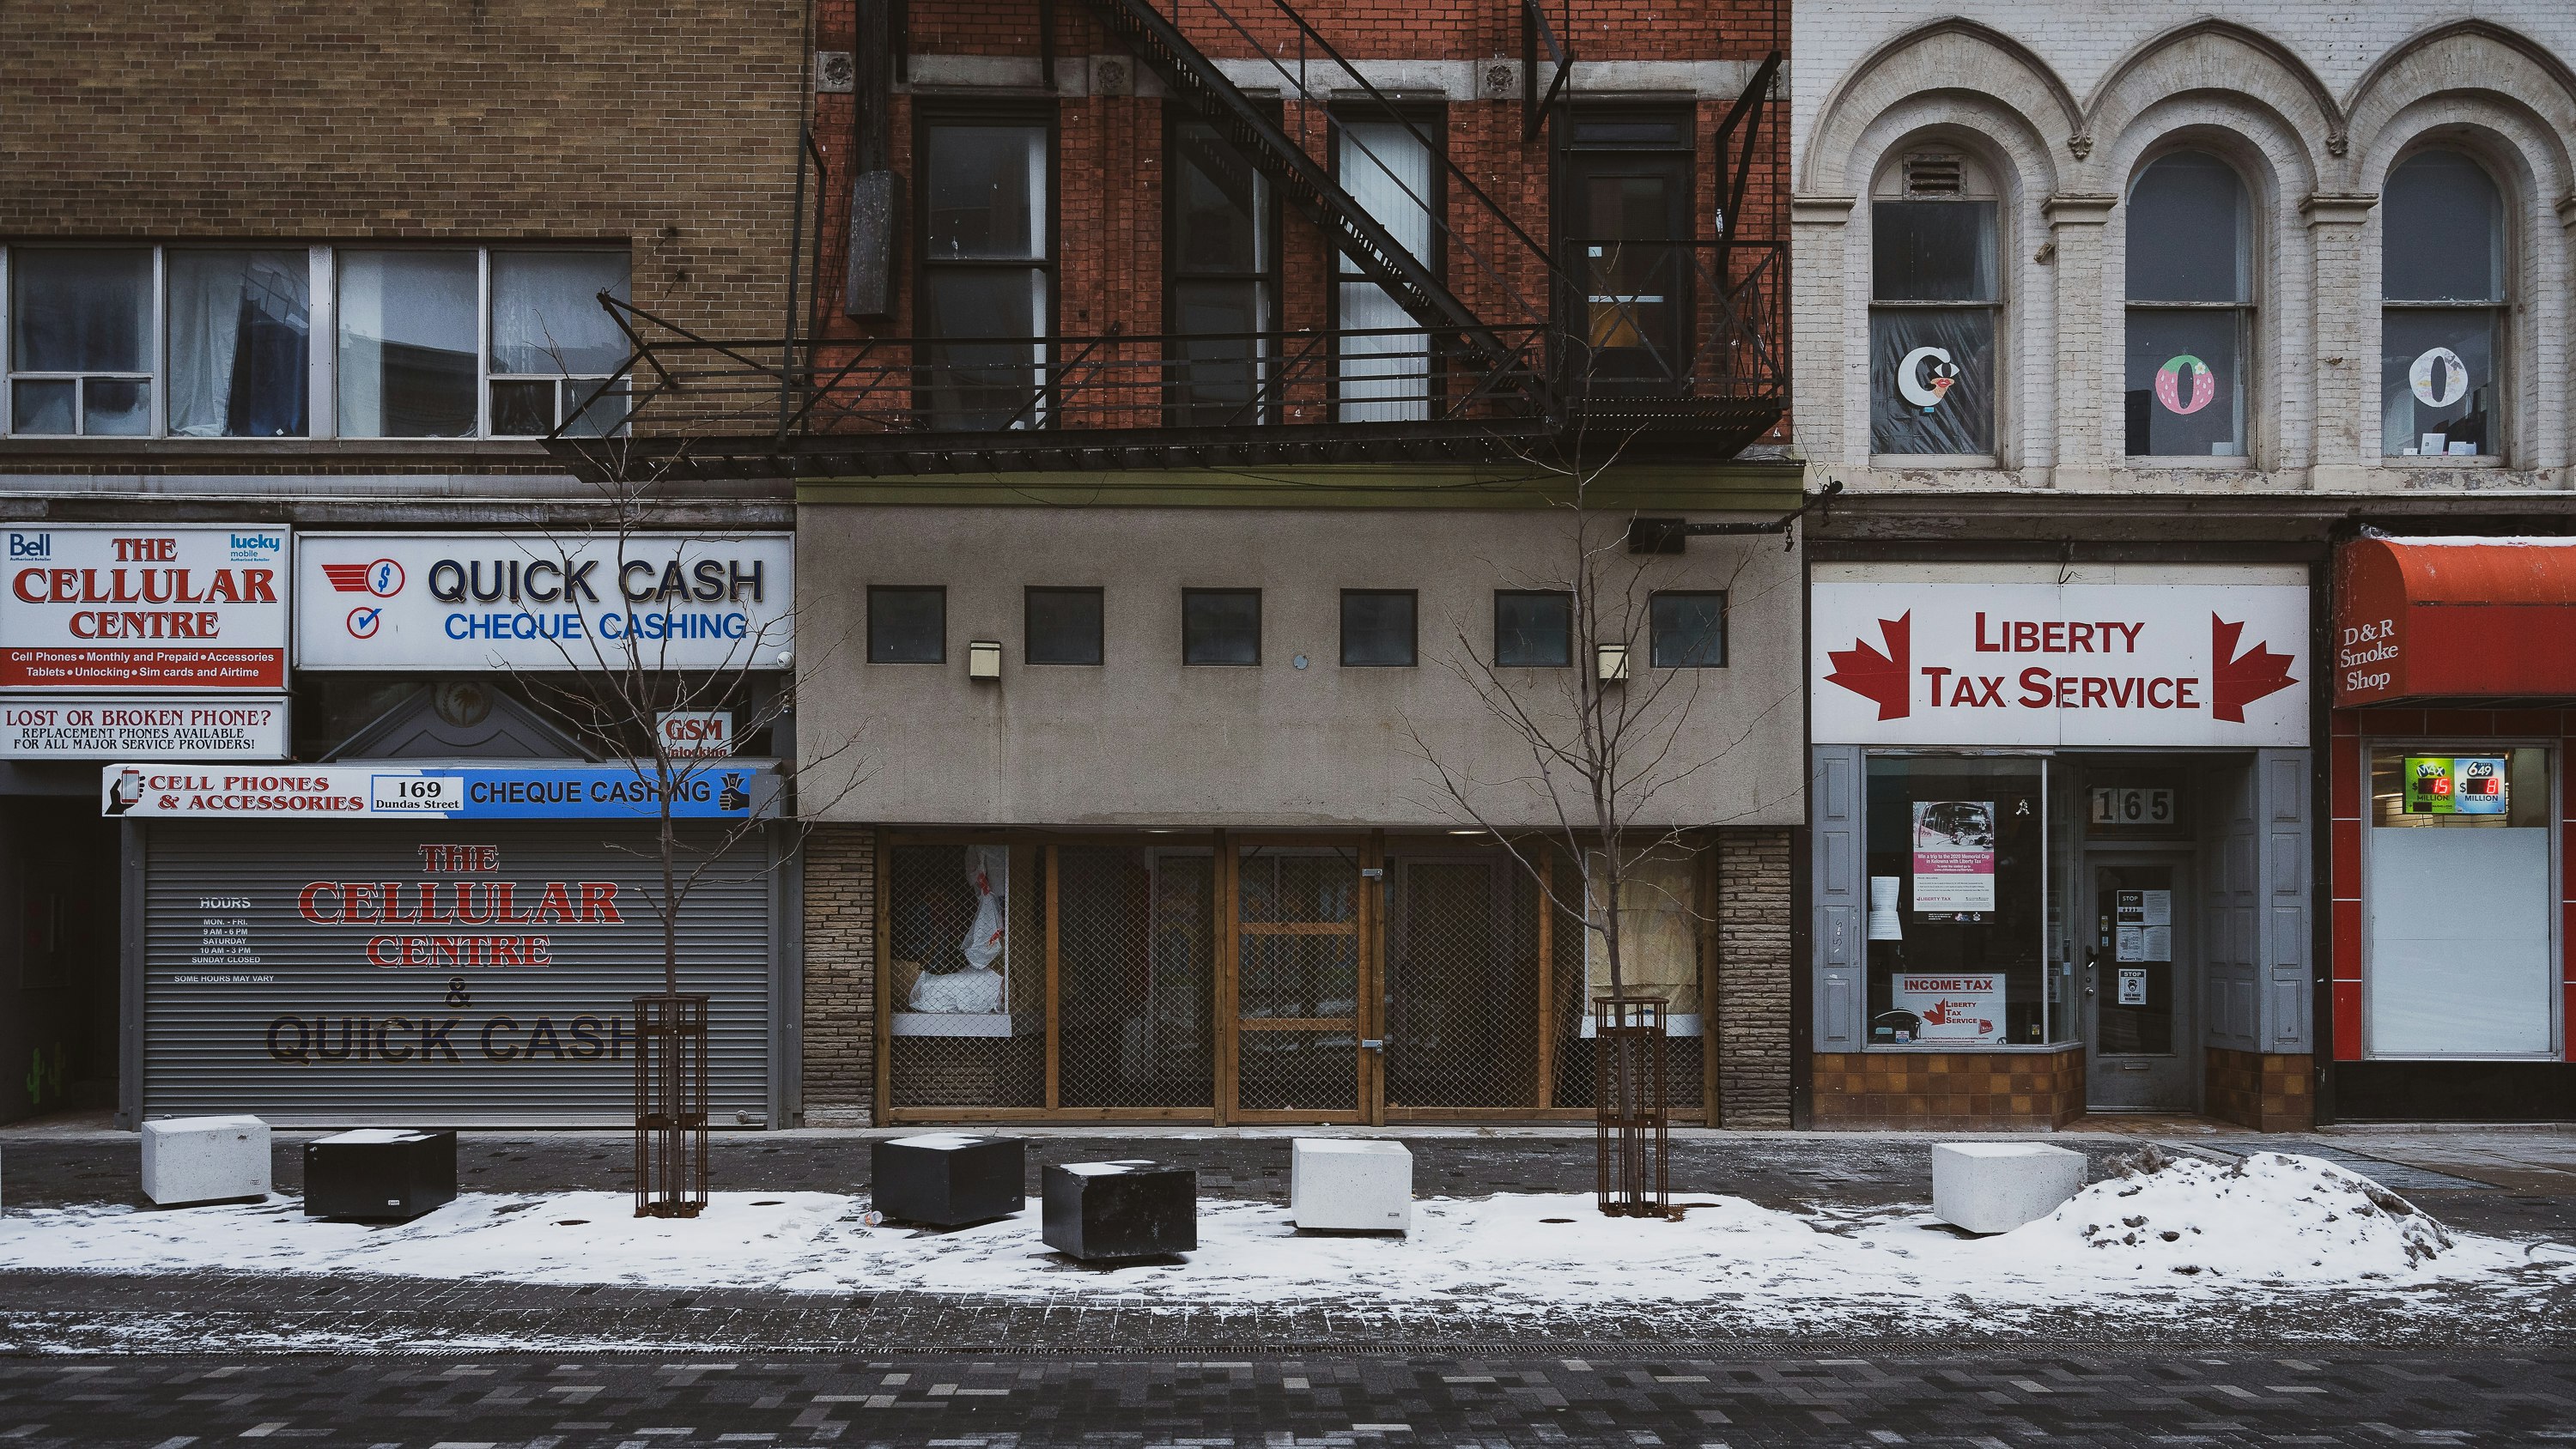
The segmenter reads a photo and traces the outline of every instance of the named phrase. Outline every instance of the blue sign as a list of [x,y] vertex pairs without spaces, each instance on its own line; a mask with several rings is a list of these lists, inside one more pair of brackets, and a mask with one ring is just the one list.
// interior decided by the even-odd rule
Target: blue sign
[[[215,768],[177,764],[112,765],[104,771],[104,813],[110,816],[161,817],[247,816],[454,820],[533,819],[660,819],[664,787],[650,761],[635,764],[561,767],[350,765]],[[667,790],[674,819],[743,820],[771,818],[778,814],[779,779],[768,765],[692,760],[677,768]]]

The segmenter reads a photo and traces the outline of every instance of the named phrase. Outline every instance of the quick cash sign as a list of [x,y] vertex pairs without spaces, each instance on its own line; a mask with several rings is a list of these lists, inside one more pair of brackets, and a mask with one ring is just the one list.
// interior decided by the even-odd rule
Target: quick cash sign
[[1880,744],[2232,746],[2305,746],[2309,727],[2308,590],[2283,583],[2078,584],[1820,580],[1812,589],[1811,664],[1812,736],[1818,742]]
[[793,549],[790,535],[637,534],[624,537],[494,532],[490,534],[305,534],[298,539],[296,636],[299,667],[311,669],[576,671],[625,667],[632,661],[654,669],[786,669],[792,653]]
[[289,605],[288,533],[280,528],[91,526],[6,529],[7,585],[0,592],[0,689],[31,690],[276,691],[285,685]]

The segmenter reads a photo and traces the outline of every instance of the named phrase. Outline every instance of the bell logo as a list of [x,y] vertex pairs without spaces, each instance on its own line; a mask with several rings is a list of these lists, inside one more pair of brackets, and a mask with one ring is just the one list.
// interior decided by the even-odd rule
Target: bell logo
[[1911,695],[1910,646],[1911,611],[1893,620],[1878,620],[1884,653],[1856,639],[1851,649],[1827,651],[1834,669],[1827,680],[1876,703],[1881,722],[1909,716]]

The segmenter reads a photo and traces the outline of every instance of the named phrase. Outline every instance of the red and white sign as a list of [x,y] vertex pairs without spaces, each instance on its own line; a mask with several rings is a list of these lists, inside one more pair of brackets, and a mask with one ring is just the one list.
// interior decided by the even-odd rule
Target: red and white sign
[[288,534],[284,529],[216,526],[158,527],[56,527],[7,529],[7,587],[0,590],[0,687],[13,689],[154,690],[278,690],[285,686],[289,624]]
[[1995,745],[2304,746],[2309,734],[2309,595],[2304,585],[2274,582],[2218,583],[2201,571],[2187,584],[1884,581],[1819,581],[1811,591],[1811,737],[1829,743]]
[[734,753],[734,718],[732,710],[672,710],[657,714],[657,729],[666,754],[673,758],[706,758],[730,756]]
[[1914,1039],[1918,1042],[1988,1044],[2004,1042],[2005,998],[2001,976],[1989,974],[1897,973],[1894,984],[1894,1006],[1915,1015],[1919,1022]]

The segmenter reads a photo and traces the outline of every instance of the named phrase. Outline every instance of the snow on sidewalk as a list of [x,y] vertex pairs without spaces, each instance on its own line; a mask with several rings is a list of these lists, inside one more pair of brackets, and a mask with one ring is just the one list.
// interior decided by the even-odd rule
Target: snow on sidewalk
[[2490,1287],[2506,1301],[2576,1281],[2576,1250],[2451,1232],[2375,1184],[2322,1160],[2259,1153],[2227,1166],[2189,1158],[2092,1185],[2049,1218],[1989,1239],[1960,1238],[1918,1208],[1788,1213],[1727,1197],[1677,1197],[1694,1205],[1678,1223],[1604,1219],[1586,1194],[1517,1194],[1420,1201],[1411,1237],[1301,1235],[1280,1205],[1203,1201],[1199,1249],[1187,1257],[1108,1270],[1072,1263],[1042,1245],[1035,1207],[1005,1221],[939,1234],[865,1223],[863,1200],[829,1193],[719,1194],[696,1221],[634,1219],[625,1193],[471,1194],[407,1225],[375,1226],[307,1220],[294,1200],[170,1211],[88,1208],[13,1213],[0,1223],[0,1269],[148,1273],[212,1270],[313,1274],[377,1274],[551,1285],[619,1284],[1045,1297],[1112,1296],[1166,1304],[1334,1303],[1396,1310],[1434,1302],[1535,1319],[1565,1304],[1693,1303],[1807,1319],[1845,1309],[1967,1320],[1998,1308],[2039,1308],[2127,1297],[2186,1313],[2193,1302],[2249,1290],[2327,1295],[2436,1287]]

